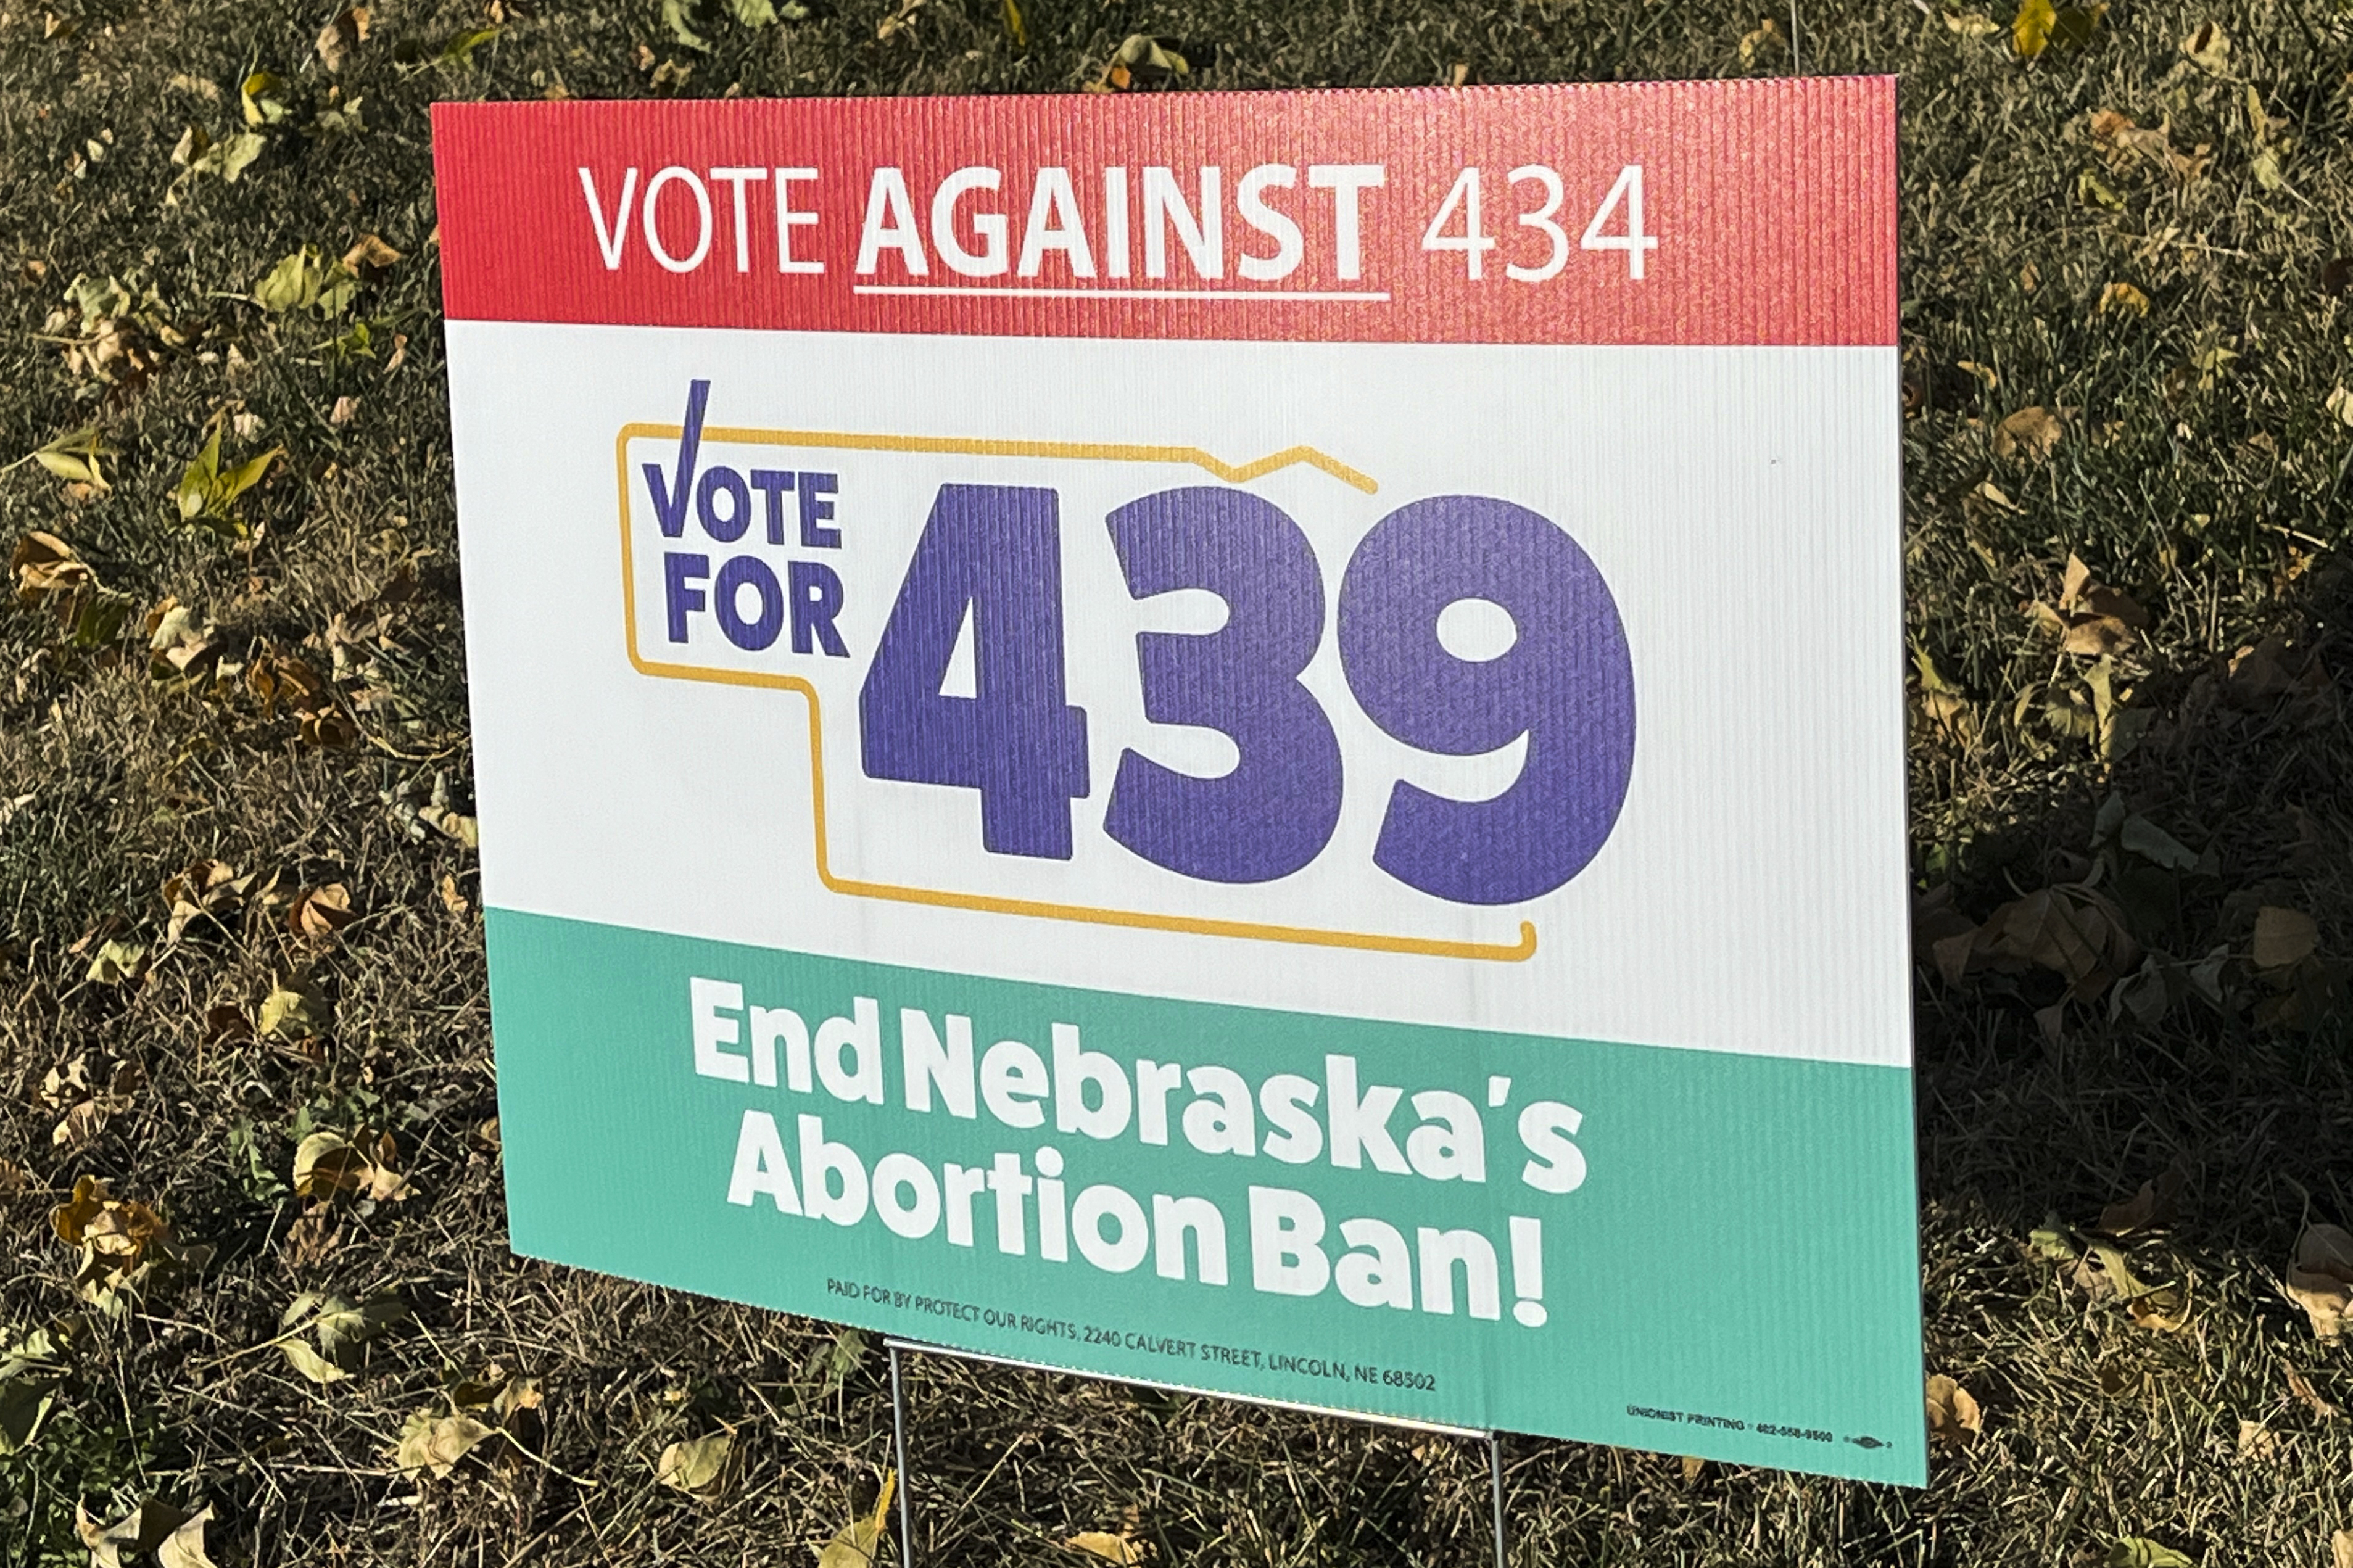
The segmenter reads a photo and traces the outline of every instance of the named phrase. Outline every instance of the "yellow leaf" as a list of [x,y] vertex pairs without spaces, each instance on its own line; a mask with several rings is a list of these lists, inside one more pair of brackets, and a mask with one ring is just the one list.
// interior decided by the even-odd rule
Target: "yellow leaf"
[[2012,22],[2012,40],[2016,54],[2022,58],[2036,58],[2047,47],[2057,27],[2058,16],[2051,0],[2022,0]]
[[871,1568],[884,1535],[884,1525],[896,1484],[895,1471],[886,1472],[872,1516],[852,1521],[830,1539],[819,1553],[818,1568]]
[[1077,1532],[1062,1543],[1069,1548],[1129,1568],[1145,1562],[1145,1550],[1144,1545],[1124,1535],[1097,1531]]
[[145,973],[148,966],[148,950],[142,945],[110,940],[101,946],[89,967],[88,977],[93,982],[111,985],[119,985],[136,981]]
[[2334,1532],[2331,1537],[2331,1551],[2334,1568],[2353,1568],[2353,1531],[2340,1530]]
[[260,1006],[256,1026],[258,1034],[300,1040],[323,1032],[332,1019],[332,1006],[322,992],[299,976],[289,976],[275,983]]
[[2143,291],[2128,282],[2110,282],[2105,286],[2097,307],[2099,314],[2126,313],[2143,318],[2149,314],[2150,301]]

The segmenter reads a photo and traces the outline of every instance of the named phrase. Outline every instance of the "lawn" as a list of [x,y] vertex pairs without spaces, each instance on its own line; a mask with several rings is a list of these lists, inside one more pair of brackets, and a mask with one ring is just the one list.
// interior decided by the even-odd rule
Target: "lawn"
[[[1884,71],[1902,79],[1904,430],[1926,1372],[1950,1380],[1933,1485],[1916,1493],[1527,1439],[1506,1445],[1514,1563],[2327,1563],[2353,1501],[2352,1351],[2322,1334],[2353,1287],[2353,744],[2339,689],[2353,407],[2353,4],[2257,6],[1876,0],[1790,16],[1715,5],[1116,0],[381,4],[373,11],[61,0],[0,13],[0,291],[12,329],[0,347],[0,531],[17,591],[0,645],[0,1564],[85,1562],[77,1512],[154,1545],[188,1512],[214,1563],[801,1563],[875,1503],[892,1457],[887,1362],[860,1333],[516,1259],[506,1249],[476,868],[427,105],[438,99],[1230,89],[1777,75]],[[916,1362],[907,1371],[923,1563],[1082,1562],[1076,1532],[1105,1531],[1162,1563],[1485,1563],[1486,1454],[1451,1440],[1092,1383]],[[1661,1236],[1656,1286],[1742,1313],[1744,1284]]]

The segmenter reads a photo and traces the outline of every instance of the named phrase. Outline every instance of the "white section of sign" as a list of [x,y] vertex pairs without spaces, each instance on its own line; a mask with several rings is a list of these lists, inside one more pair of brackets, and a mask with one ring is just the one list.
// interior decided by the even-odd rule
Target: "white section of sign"
[[[1153,342],[697,331],[451,321],[448,328],[486,902],[501,908],[955,972],[1345,1016],[1855,1062],[1909,1062],[1895,353],[1894,350]],[[1204,883],[1146,862],[1103,833],[1104,806],[1124,750],[1207,777],[1232,765],[1234,746],[1217,731],[1147,723],[1137,683],[1136,634],[1211,630],[1224,609],[1203,592],[1132,598],[1103,522],[1108,510],[1159,489],[1222,482],[1199,467],[1112,458],[914,451],[705,437],[701,464],[834,472],[839,549],[805,549],[789,494],[783,545],[768,547],[759,516],[737,544],[713,543],[692,518],[665,541],[641,464],[675,468],[677,437],[638,435],[628,447],[638,659],[651,665],[803,679],[819,693],[832,875],[962,897],[1427,942],[1508,946],[1530,922],[1536,952],[1519,963],[1125,927],[842,894],[817,877],[807,699],[797,691],[647,674],[629,661],[616,441],[625,425],[678,426],[691,380],[709,380],[712,428],[1007,442],[1196,447],[1231,466],[1304,445],[1377,484],[1371,495],[1303,463],[1246,481],[1305,531],[1324,576],[1325,640],[1302,678],[1340,735],[1347,785],[1336,831],[1303,870],[1261,884]],[[1637,691],[1633,777],[1614,831],[1593,861],[1556,892],[1501,908],[1451,905],[1392,879],[1371,861],[1390,788],[1401,777],[1455,800],[1495,795],[1518,776],[1522,745],[1466,758],[1415,752],[1375,727],[1353,700],[1328,614],[1352,552],[1376,521],[1411,500],[1465,492],[1510,500],[1559,523],[1600,568],[1623,618]],[[1074,801],[1069,860],[987,854],[973,790],[867,779],[860,765],[858,693],[934,496],[943,482],[1049,486],[1060,494],[1069,702],[1087,711],[1090,793]],[[706,607],[670,642],[662,550],[824,563],[840,576],[843,658],[732,647]],[[1459,658],[1503,651],[1513,633],[1467,605],[1439,628]]]

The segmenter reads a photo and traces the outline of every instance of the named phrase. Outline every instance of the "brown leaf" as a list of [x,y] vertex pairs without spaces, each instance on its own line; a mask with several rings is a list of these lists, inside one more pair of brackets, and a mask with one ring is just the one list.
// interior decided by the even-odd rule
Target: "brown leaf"
[[1680,1462],[1685,1485],[1695,1484],[1704,1473],[1706,1462],[1704,1458],[1694,1456],[1683,1456]]
[[284,1247],[288,1263],[297,1270],[310,1268],[331,1258],[342,1240],[341,1226],[329,1202],[322,1201],[311,1205],[288,1226]]
[[2353,1531],[2339,1530],[2333,1532],[2330,1541],[2333,1568],[2353,1568]]
[[446,872],[440,880],[438,890],[442,902],[452,915],[461,920],[467,916],[470,907],[468,900],[459,893],[454,874]]
[[2237,1444],[2237,1458],[2241,1463],[2276,1463],[2282,1456],[2282,1445],[2279,1436],[2262,1423],[2242,1417],[2239,1423]]
[[2130,628],[2119,619],[2106,616],[2091,616],[2078,620],[2068,626],[2062,638],[2062,652],[2088,658],[2107,657],[2127,649],[2134,640]]
[[2101,1215],[2100,1228],[2111,1235],[2120,1237],[2169,1223],[2174,1218],[2186,1181],[2186,1175],[2178,1166],[2170,1168],[2152,1182],[2145,1182],[2131,1199],[2105,1207]]
[[2098,995],[2117,976],[2130,972],[2139,962],[2140,949],[2126,929],[2121,911],[2104,896],[2078,884],[2046,889],[1999,907],[1979,929],[1973,946],[1973,961],[2013,973],[2033,966],[2049,970],[2070,981],[2070,995],[2081,1001]]
[[2353,1312],[2353,1235],[2331,1224],[2310,1225],[2299,1241],[2295,1262],[2286,1272],[2287,1294],[2306,1310],[2316,1338],[2332,1342],[2342,1337],[2345,1318]]
[[403,258],[402,255],[373,232],[362,236],[343,257],[342,261],[345,269],[356,275],[363,275],[363,268],[380,271],[388,268]]
[[71,546],[53,534],[37,531],[27,532],[16,542],[10,563],[17,577],[18,602],[28,605],[47,595],[74,592],[97,585],[93,570],[78,557]]
[[2170,1287],[2161,1287],[2127,1300],[2125,1304],[2128,1314],[2138,1327],[2158,1332],[2178,1332],[2189,1322],[2189,1303],[2186,1293]]
[[1956,1380],[1942,1373],[1928,1376],[1926,1386],[1926,1413],[1931,1438],[1954,1448],[1965,1448],[1983,1432],[1982,1412],[1976,1400]]
[[2317,948],[2318,928],[2312,917],[2294,910],[2266,905],[2258,910],[2250,959],[2257,970],[2271,971],[2290,969],[2313,953]]
[[287,922],[290,930],[297,936],[314,939],[329,938],[351,923],[354,917],[346,886],[339,882],[300,891],[288,909]]
[[2063,437],[2064,426],[2061,419],[2039,405],[2021,409],[2005,418],[1995,428],[1991,445],[1996,457],[2006,458],[2021,455],[2037,462],[2050,457]]
[[242,907],[256,879],[254,874],[238,875],[234,866],[210,858],[198,860],[164,881],[161,895],[170,911],[166,940],[176,944],[193,922],[208,917],[218,922],[223,916]]

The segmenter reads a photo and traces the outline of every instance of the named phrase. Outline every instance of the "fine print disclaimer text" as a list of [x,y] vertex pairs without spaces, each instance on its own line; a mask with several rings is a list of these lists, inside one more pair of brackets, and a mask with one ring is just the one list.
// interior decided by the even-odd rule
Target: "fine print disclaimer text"
[[1337,1383],[1435,1393],[1440,1380],[1429,1372],[1387,1367],[1311,1352],[1283,1351],[1162,1335],[1108,1323],[1090,1322],[978,1305],[868,1282],[828,1278],[828,1295],[993,1329],[1010,1330],[1047,1341],[1060,1341],[1091,1347],[1109,1347],[1184,1362],[1293,1374]]

